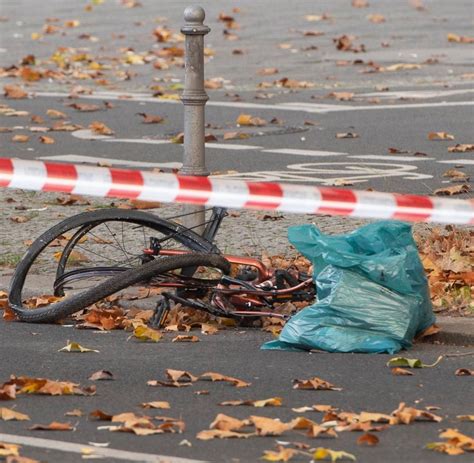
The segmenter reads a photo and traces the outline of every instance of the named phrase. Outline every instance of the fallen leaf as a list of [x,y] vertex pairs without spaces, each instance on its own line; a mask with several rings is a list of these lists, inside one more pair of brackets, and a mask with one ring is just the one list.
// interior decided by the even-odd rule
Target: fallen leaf
[[291,423],[284,423],[277,419],[259,416],[250,416],[249,421],[255,426],[257,435],[260,436],[278,436],[288,430],[292,428]]
[[164,118],[160,116],[143,113],[138,113],[136,114],[143,117],[142,123],[149,124],[156,124],[160,123],[164,121]]
[[461,421],[467,421],[474,422],[474,415],[458,415],[455,417]]
[[76,383],[61,381],[54,381],[43,378],[34,378],[22,376],[18,377],[11,375],[10,380],[3,385],[12,385],[16,387],[18,394],[36,394],[57,396],[60,395],[82,395],[87,396],[94,395],[96,391],[95,386],[81,387]]
[[391,373],[396,376],[410,376],[414,375],[414,373],[404,368],[394,367],[396,368],[392,368]]
[[228,431],[222,430],[215,429],[211,430],[206,430],[199,432],[196,436],[197,439],[202,440],[208,440],[216,438],[248,438],[253,436],[256,434],[246,433],[241,433],[233,431]]
[[7,84],[9,85],[4,85],[3,90],[4,88],[4,95],[6,98],[13,99],[23,99],[28,97],[28,93],[19,86],[11,84]]
[[20,413],[8,408],[2,407],[0,407],[0,420],[7,421],[23,421],[30,420],[30,418],[28,415]]
[[304,380],[297,379],[293,380],[294,385],[293,386],[294,389],[311,390],[328,390],[341,391],[343,388],[339,388],[328,382],[316,377]]
[[219,413],[213,421],[210,426],[211,429],[221,430],[226,431],[230,431],[239,430],[243,427],[247,426],[250,422],[247,420],[242,420],[223,414]]
[[169,409],[171,408],[169,402],[163,401],[153,401],[151,402],[145,402],[141,404],[142,407],[148,409]]
[[469,181],[469,176],[465,173],[456,169],[452,168],[443,173],[443,177],[447,177],[452,179],[454,181]]
[[371,14],[367,16],[367,18],[368,20],[373,23],[382,23],[386,21],[385,17],[383,15],[379,14]]
[[97,409],[89,413],[89,418],[91,419],[103,421],[111,421],[113,416],[104,412],[101,410]]
[[0,457],[19,456],[19,445],[11,444],[0,442]]
[[267,121],[261,118],[252,116],[247,114],[240,114],[236,121],[237,124],[241,126],[265,126],[267,123]]
[[287,462],[291,460],[295,456],[299,454],[299,450],[288,448],[282,448],[278,451],[264,450],[264,455],[260,458],[263,460],[273,462]]
[[76,342],[72,342],[68,341],[68,344],[64,347],[58,350],[58,352],[65,352],[80,353],[84,353],[93,352],[97,353],[100,351],[98,350],[87,348],[82,346]]
[[355,456],[351,454],[344,451],[336,451],[331,449],[319,447],[315,451],[313,455],[313,460],[325,460],[329,458],[331,462],[335,462],[338,460],[345,460],[343,459],[349,460],[356,461]]
[[278,397],[274,397],[272,398],[254,401],[250,400],[241,400],[225,401],[218,404],[224,406],[251,406],[256,407],[277,406],[281,406],[283,398]]
[[223,138],[224,140],[239,139],[245,139],[249,138],[249,135],[245,133],[241,132],[226,132],[225,134],[224,132]]
[[114,135],[114,131],[107,126],[103,123],[98,121],[94,121],[89,125],[89,129],[91,129],[93,133],[109,136],[110,135]]
[[353,99],[354,95],[354,93],[350,92],[332,92],[328,94],[328,97],[331,98],[341,101],[350,101]]
[[166,376],[172,381],[177,382],[183,381],[188,382],[194,382],[198,380],[198,378],[187,371],[182,370],[166,369],[165,372]]
[[415,421],[424,420],[436,422],[441,422],[442,418],[436,415],[425,410],[419,410],[412,407],[407,407],[405,403],[401,402],[397,410],[396,410],[391,413],[392,417],[389,424],[393,425],[396,424],[410,424]]
[[448,428],[440,433],[439,437],[448,440],[444,442],[433,442],[426,445],[426,448],[432,450],[450,455],[458,455],[462,454],[466,451],[474,452],[474,439],[466,435],[461,433],[456,429],[452,429]]
[[70,416],[79,417],[83,416],[83,412],[79,409],[74,409],[65,413],[65,416]]
[[464,43],[474,43],[474,37],[461,36],[457,34],[452,33],[448,33],[447,38],[449,42]]
[[14,142],[20,143],[24,143],[29,141],[30,139],[31,138],[27,135],[16,134],[18,135],[14,135],[11,140]]
[[357,439],[357,444],[360,445],[374,446],[378,444],[380,442],[379,441],[378,437],[373,434],[367,433],[365,433]]
[[352,6],[356,8],[365,8],[369,6],[369,4],[367,0],[352,0]]
[[60,111],[52,109],[48,109],[46,113],[50,118],[55,119],[63,119],[67,118],[67,115],[64,113]]
[[428,139],[431,140],[454,140],[454,135],[450,134],[446,132],[430,132],[428,135]]
[[455,375],[458,376],[474,376],[474,370],[473,370],[466,368],[460,368],[455,371]]
[[41,143],[46,144],[53,144],[55,143],[55,139],[51,137],[45,136],[40,136],[39,139]]
[[134,337],[141,341],[148,341],[157,342],[162,338],[162,334],[158,331],[148,327],[144,325],[140,325],[135,328],[133,334]]
[[421,360],[402,357],[397,357],[390,359],[387,363],[387,367],[397,367],[420,368],[429,368],[434,367],[439,364],[439,363],[443,358],[443,356],[439,356],[437,360],[432,364],[424,364]]
[[100,110],[100,106],[93,104],[77,103],[74,103],[67,105],[81,112],[92,112]]
[[103,380],[113,380],[115,379],[113,375],[110,371],[104,370],[101,370],[94,372],[88,379],[92,381]]
[[474,144],[456,144],[456,145],[452,147],[448,147],[448,152],[465,152],[474,151]]
[[275,67],[271,67],[267,68],[263,68],[258,70],[257,73],[258,75],[265,76],[277,74],[279,72],[277,68]]
[[422,66],[418,64],[404,63],[396,63],[398,64],[394,64],[387,67],[381,68],[382,71],[388,71],[390,72],[404,70],[412,70],[421,69]]
[[337,139],[350,139],[359,138],[359,135],[356,133],[352,132],[348,132],[346,133],[337,133],[336,136]]
[[0,386],[0,400],[14,400],[16,397],[16,389],[15,385],[6,385],[4,384]]
[[223,381],[231,383],[234,386],[238,388],[242,387],[246,387],[250,386],[251,383],[246,382],[242,380],[232,377],[223,375],[219,373],[211,372],[207,372],[201,375],[200,375],[199,379],[210,379],[212,382],[217,381]]
[[17,223],[25,223],[29,221],[30,219],[30,217],[24,216],[11,216],[10,219],[12,222]]
[[461,185],[456,185],[448,187],[439,188],[434,191],[434,194],[440,196],[449,196],[459,194],[467,193],[472,190],[468,184],[463,184]]
[[34,425],[28,429],[30,430],[34,430],[55,431],[70,431],[74,430],[74,428],[70,423],[66,423],[56,422],[54,421],[47,425],[39,424]]
[[179,335],[172,339],[172,342],[199,342],[200,340],[197,336],[191,335]]

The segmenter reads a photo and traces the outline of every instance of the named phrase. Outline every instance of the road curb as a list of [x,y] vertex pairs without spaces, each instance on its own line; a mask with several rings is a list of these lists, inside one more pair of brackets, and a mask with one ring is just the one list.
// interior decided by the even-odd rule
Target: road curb
[[474,345],[474,318],[452,317],[438,317],[436,324],[440,329],[439,333],[423,338],[421,342],[428,343],[438,343],[459,346],[470,346]]

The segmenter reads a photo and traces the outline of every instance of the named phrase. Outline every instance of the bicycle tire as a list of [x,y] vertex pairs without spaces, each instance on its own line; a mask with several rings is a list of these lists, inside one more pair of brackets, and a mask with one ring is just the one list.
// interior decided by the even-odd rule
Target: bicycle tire
[[156,230],[166,236],[168,235],[188,249],[195,252],[219,254],[218,248],[213,244],[199,235],[179,224],[142,211],[116,209],[114,208],[82,213],[64,220],[46,231],[33,242],[16,268],[10,283],[9,294],[9,305],[22,308],[22,295],[27,277],[31,268],[40,254],[56,239],[71,230],[93,224],[107,223],[111,221],[124,222],[140,225]]
[[206,254],[193,253],[185,255],[174,256],[146,263],[140,267],[128,270],[112,277],[98,285],[66,299],[41,308],[33,309],[28,309],[16,304],[12,305],[12,309],[21,321],[33,323],[48,323],[55,322],[89,306],[119,291],[142,281],[147,280],[161,273],[183,268],[205,266],[216,268],[227,274],[230,272],[230,263],[225,258],[218,254]]

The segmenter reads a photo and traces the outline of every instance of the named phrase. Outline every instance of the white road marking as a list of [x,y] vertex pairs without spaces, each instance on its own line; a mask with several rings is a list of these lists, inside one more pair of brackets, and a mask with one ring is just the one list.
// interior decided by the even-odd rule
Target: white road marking
[[392,91],[382,92],[360,93],[355,94],[354,98],[371,98],[376,97],[384,99],[401,98],[421,99],[440,98],[444,97],[460,95],[474,92],[474,89],[470,88],[465,89],[443,90],[430,90],[408,91]]
[[389,154],[385,155],[375,155],[368,154],[364,155],[352,155],[348,158],[361,159],[377,160],[392,161],[402,161],[413,162],[422,161],[435,160],[435,158],[424,157],[408,156],[400,156],[395,154],[393,155]]
[[450,160],[447,160],[437,161],[438,163],[455,164],[461,164],[474,165],[474,159],[454,159]]
[[[413,109],[443,107],[470,106],[474,105],[474,101],[460,101],[446,102],[424,103],[401,104],[385,105],[342,105],[320,104],[294,102],[277,104],[270,104],[239,102],[220,101],[209,101],[206,106],[253,109],[260,109],[274,111],[278,110],[287,111],[296,111],[310,113],[318,113],[323,114],[331,112],[358,111],[389,109]],[[97,92],[91,95],[80,94],[78,98],[89,99],[98,99],[119,100],[125,102],[134,101],[171,104],[181,104],[181,101],[155,98],[145,94],[136,94],[113,92]],[[35,95],[42,97],[58,97],[67,98],[70,94],[61,92],[41,92],[35,92]],[[128,98],[124,98],[125,94]]]
[[113,165],[118,165],[131,167],[148,168],[162,168],[177,169],[181,168],[182,164],[181,162],[155,162],[135,161],[124,159],[116,159],[99,157],[78,155],[72,154],[68,154],[66,155],[59,155],[43,156],[36,158],[42,160],[59,161],[75,163],[83,163],[96,165],[99,163],[107,163]]
[[287,171],[269,171],[243,172],[227,174],[223,174],[215,177],[243,180],[258,181],[274,181],[306,183],[316,183],[329,186],[336,185],[342,180],[352,183],[364,183],[371,179],[377,179],[391,177],[401,177],[405,179],[415,180],[430,179],[434,177],[432,175],[417,173],[418,167],[413,165],[372,163],[356,162],[350,163],[346,162],[308,163],[287,165]]
[[286,148],[282,148],[280,149],[263,149],[262,152],[270,153],[285,154],[304,156],[324,157],[325,156],[345,156],[349,153],[313,150],[296,149]]
[[145,453],[126,451],[117,449],[97,447],[83,444],[77,444],[63,441],[15,435],[0,433],[0,441],[7,443],[16,444],[64,452],[82,454],[85,449],[95,455],[101,455],[105,457],[112,458],[129,462],[164,463],[205,463],[201,460],[190,459],[161,455],[156,455]]

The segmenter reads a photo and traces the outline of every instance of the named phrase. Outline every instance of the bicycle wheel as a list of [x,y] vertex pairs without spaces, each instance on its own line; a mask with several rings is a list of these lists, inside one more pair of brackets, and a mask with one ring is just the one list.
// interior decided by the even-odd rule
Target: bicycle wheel
[[79,214],[63,221],[42,234],[30,247],[15,271],[10,284],[9,300],[12,307],[23,308],[23,299],[47,295],[63,297],[68,293],[77,293],[94,286],[114,275],[142,265],[146,262],[155,258],[144,252],[152,244],[155,249],[188,250],[206,253],[219,253],[217,247],[193,232],[178,224],[141,211],[108,209]]
[[61,301],[36,309],[29,309],[22,306],[11,306],[21,321],[29,322],[54,322],[70,315],[99,301],[104,298],[135,284],[163,275],[163,281],[167,280],[166,272],[170,272],[178,269],[195,268],[202,266],[215,268],[227,275],[230,271],[230,263],[223,257],[217,254],[205,254],[191,253],[186,255],[167,257],[149,262],[139,267],[127,270],[81,292],[66,296]]

